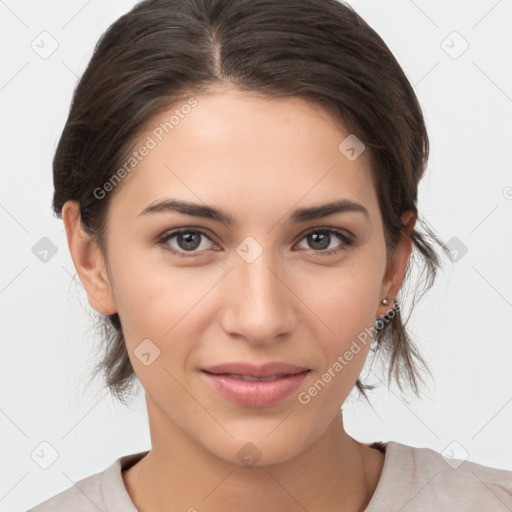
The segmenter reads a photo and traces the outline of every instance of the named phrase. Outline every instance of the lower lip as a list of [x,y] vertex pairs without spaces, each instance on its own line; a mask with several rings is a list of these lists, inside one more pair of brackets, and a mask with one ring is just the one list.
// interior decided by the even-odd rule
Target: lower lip
[[212,374],[202,371],[201,373],[206,376],[207,380],[214,388],[231,401],[243,406],[250,407],[267,407],[275,404],[290,394],[299,387],[309,371],[283,377],[278,379],[267,381],[249,381],[238,379],[224,375],[218,375]]

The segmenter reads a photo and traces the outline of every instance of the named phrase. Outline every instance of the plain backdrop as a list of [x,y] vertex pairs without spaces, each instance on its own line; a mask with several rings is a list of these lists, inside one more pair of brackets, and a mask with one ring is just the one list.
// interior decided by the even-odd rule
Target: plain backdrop
[[[512,0],[461,1],[421,0],[354,0],[350,3],[387,43],[414,86],[424,112],[431,140],[431,155],[427,175],[420,185],[419,212],[454,251],[434,287],[417,306],[408,324],[434,376],[420,401],[382,386],[370,395],[373,409],[352,394],[343,407],[347,432],[362,442],[393,440],[512,471],[512,339],[509,328],[512,315],[512,171],[511,166],[512,108]],[[87,63],[98,38],[111,23],[136,3],[128,0],[52,0],[44,1],[0,0],[0,89],[1,149],[0,224],[1,228],[0,303],[2,335],[0,425],[0,510],[23,511],[92,474],[103,470],[120,456],[151,448],[143,392],[127,408],[114,401],[98,381],[85,385],[100,349],[84,292],[76,277],[62,224],[51,212],[53,154],[67,115],[74,86]],[[46,261],[41,261],[40,246],[51,248]],[[49,459],[40,462],[36,455],[44,451]]]

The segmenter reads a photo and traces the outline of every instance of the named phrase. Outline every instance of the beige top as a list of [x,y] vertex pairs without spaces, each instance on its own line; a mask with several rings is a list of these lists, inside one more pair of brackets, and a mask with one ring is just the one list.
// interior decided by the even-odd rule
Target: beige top
[[[468,461],[458,464],[455,459],[445,459],[436,451],[426,448],[418,448],[391,441],[386,443],[373,443],[373,447],[386,451],[382,472],[374,494],[365,512],[438,512],[442,511],[459,512],[512,512],[512,471],[492,468]],[[28,512],[138,512],[125,488],[121,472],[137,462],[149,452],[145,451],[121,457],[105,470],[78,481],[74,486],[41,503]]]

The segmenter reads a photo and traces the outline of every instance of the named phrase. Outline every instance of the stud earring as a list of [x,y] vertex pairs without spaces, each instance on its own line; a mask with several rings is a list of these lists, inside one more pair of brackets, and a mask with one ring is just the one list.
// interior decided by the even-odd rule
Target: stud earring
[[381,304],[384,305],[388,305],[389,303],[389,302],[388,298],[384,298],[381,300]]

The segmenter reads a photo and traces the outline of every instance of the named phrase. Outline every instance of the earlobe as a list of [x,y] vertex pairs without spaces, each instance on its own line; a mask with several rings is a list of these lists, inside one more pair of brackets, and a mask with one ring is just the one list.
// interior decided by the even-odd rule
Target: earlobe
[[[390,303],[394,302],[403,282],[405,272],[412,248],[412,241],[410,236],[402,233],[400,240],[395,248],[393,256],[393,260],[386,270],[386,274],[384,278],[381,290],[381,299],[387,297]],[[415,212],[408,210],[402,214],[401,219],[402,224],[406,226],[410,235],[416,222],[417,216]],[[377,318],[386,314],[390,307],[386,306],[386,311],[381,314],[377,314]]]
[[62,211],[62,217],[65,227],[69,250],[76,270],[87,294],[88,301],[92,308],[105,316],[117,312],[110,282],[103,257],[97,244],[89,234],[85,232],[80,221],[80,207],[76,201],[69,201],[64,204]]
[[402,224],[406,226],[407,226],[410,233],[413,230],[417,219],[417,215],[414,211],[410,210],[408,210],[402,214],[401,219]]

